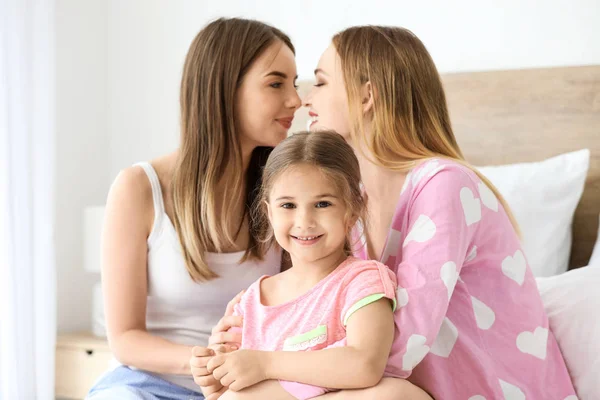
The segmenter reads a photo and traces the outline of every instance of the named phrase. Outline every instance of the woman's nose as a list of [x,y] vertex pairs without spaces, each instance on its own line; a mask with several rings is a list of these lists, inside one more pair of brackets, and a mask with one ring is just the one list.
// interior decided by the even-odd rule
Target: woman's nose
[[291,94],[287,101],[287,102],[286,106],[295,110],[301,107],[302,105],[302,101],[297,91],[295,89]]

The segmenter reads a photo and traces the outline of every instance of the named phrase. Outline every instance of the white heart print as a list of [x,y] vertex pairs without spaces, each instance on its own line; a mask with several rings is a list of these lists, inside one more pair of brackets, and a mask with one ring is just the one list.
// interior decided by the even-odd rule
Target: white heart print
[[468,255],[465,260],[465,263],[474,260],[477,255],[477,246],[474,245]]
[[488,306],[475,297],[471,296],[472,303],[475,315],[476,321],[478,327],[483,330],[487,330],[491,328],[495,321],[495,314],[493,310]]
[[496,212],[498,211],[498,200],[490,188],[484,183],[480,182],[478,185],[479,192],[481,200],[486,207]]
[[448,295],[449,300],[451,296],[459,276],[455,263],[451,261],[444,263],[441,269],[440,274],[441,278],[445,285],[447,289]]
[[520,388],[517,387],[504,381],[499,379],[500,384],[505,400],[524,400],[526,399],[525,395]]
[[441,357],[448,358],[453,349],[458,338],[458,330],[454,324],[447,318],[444,318],[442,325],[434,343],[431,348],[431,353]]
[[534,356],[542,360],[546,359],[547,350],[548,328],[538,327],[532,332],[526,331],[519,334],[516,341],[517,347],[520,351]]
[[435,175],[439,172],[443,170],[446,167],[442,165],[443,166],[439,166],[431,171],[428,175],[428,177],[431,177]]
[[405,371],[411,371],[418,363],[422,361],[429,351],[430,350],[429,346],[425,345],[426,339],[423,335],[413,334],[409,339],[407,344],[407,348],[406,352],[403,357],[403,364],[402,369]]
[[526,270],[526,261],[524,256],[521,250],[517,250],[513,256],[507,256],[502,262],[502,270],[503,274],[514,281],[521,286],[524,281]]
[[408,292],[405,288],[398,286],[396,293],[397,307],[398,309],[403,307],[407,305],[409,301],[409,297]]
[[435,224],[427,215],[421,214],[404,240],[403,247],[412,241],[416,242],[421,243],[425,242],[431,239],[435,234],[437,228]]
[[411,178],[410,172],[406,177],[402,187],[401,190],[400,194],[402,195],[408,186],[409,181]]
[[426,162],[424,166],[423,164],[421,167],[418,171],[414,172],[412,176],[412,180],[413,186],[416,186],[420,181],[423,177],[438,167],[440,161],[436,160],[431,160],[433,161]]
[[392,228],[389,233],[389,236],[385,245],[384,251],[381,257],[381,262],[385,264],[390,256],[398,256],[401,240],[401,232],[397,230]]
[[467,400],[486,400],[486,398],[484,396],[480,395],[476,395],[471,397]]
[[466,222],[467,226],[469,226],[481,220],[481,201],[474,197],[473,193],[470,188],[463,187],[460,192],[460,198]]

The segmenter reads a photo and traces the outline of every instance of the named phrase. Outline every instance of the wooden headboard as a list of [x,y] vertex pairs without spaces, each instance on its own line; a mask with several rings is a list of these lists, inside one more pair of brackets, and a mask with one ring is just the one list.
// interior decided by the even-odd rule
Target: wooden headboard
[[[445,88],[454,131],[460,146],[467,160],[475,165],[493,165],[537,161],[566,152],[587,148],[591,151],[590,169],[581,201],[575,213],[570,268],[587,265],[596,239],[600,209],[600,66],[537,69],[446,74],[442,76]],[[306,129],[307,111],[303,109],[297,113],[291,132]],[[309,90],[312,82],[302,81],[299,89],[301,96]]]

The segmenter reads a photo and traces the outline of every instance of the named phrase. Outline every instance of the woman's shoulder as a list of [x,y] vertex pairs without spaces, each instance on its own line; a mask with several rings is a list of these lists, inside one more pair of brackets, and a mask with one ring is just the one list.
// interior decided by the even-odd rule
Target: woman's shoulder
[[122,228],[122,222],[126,220],[139,229],[143,229],[147,234],[151,231],[154,211],[152,188],[149,180],[146,174],[142,168],[134,166],[130,166],[122,170],[118,173],[111,186],[106,201],[106,210],[107,218],[113,218],[120,222],[118,225]]
[[152,201],[152,187],[145,171],[138,166],[131,166],[121,170],[115,178],[110,188],[109,197],[114,196],[118,197],[122,201],[139,203],[139,206]]
[[446,188],[452,188],[458,186],[465,187],[477,186],[480,180],[474,170],[465,164],[458,161],[444,158],[433,158],[424,161],[414,168],[411,171],[407,176],[407,187],[409,183],[413,192],[417,193],[427,186],[435,186],[441,189]]
[[109,197],[112,195],[118,197],[120,201],[128,202],[132,202],[141,207],[146,207],[153,208],[153,190],[150,175],[141,164],[148,164],[158,177],[159,184],[163,187],[170,184],[174,168],[174,153],[171,154],[157,158],[145,163],[139,163],[125,168],[120,171],[115,178],[110,188]]

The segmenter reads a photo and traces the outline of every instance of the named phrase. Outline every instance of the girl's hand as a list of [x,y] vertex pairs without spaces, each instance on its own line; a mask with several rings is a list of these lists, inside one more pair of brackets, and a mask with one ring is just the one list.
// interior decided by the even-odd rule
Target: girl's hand
[[206,393],[205,396],[206,396],[205,399],[208,400],[218,400],[224,392],[225,392],[229,389],[226,387],[222,387],[220,390],[207,395]]
[[207,365],[207,369],[224,387],[228,387],[233,391],[238,391],[268,379],[267,374],[268,356],[268,352],[252,350],[239,350],[230,353],[222,354],[218,354],[211,359]]
[[214,357],[216,351],[222,350],[223,349],[216,348],[212,349],[198,346],[192,348],[192,355],[189,361],[194,382],[200,386],[203,393],[208,399],[211,394],[220,391],[223,387],[218,380],[216,380],[206,367],[210,359]]
[[228,332],[230,328],[235,327],[241,328],[243,322],[241,316],[234,316],[234,306],[240,302],[241,298],[245,291],[241,291],[228,303],[225,314],[224,316],[212,330],[212,334],[209,340],[209,345],[223,345],[226,347],[225,351],[228,352],[241,348],[242,336],[242,332]]

